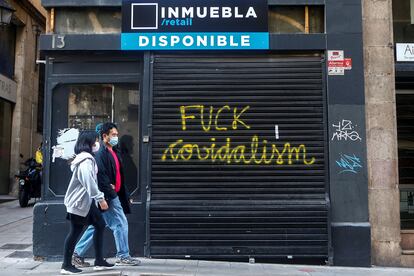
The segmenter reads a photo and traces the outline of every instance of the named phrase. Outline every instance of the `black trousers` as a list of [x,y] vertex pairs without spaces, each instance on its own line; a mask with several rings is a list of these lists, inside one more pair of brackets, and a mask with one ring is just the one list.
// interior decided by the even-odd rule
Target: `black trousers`
[[96,262],[103,260],[103,233],[106,225],[99,210],[93,201],[88,216],[84,218],[73,214],[68,214],[67,218],[69,219],[71,224],[70,231],[67,236],[64,245],[64,259],[62,267],[68,267],[73,266],[71,262],[74,251],[76,244],[84,230],[85,230],[87,226],[92,225],[95,227],[94,236],[94,240],[95,258]]

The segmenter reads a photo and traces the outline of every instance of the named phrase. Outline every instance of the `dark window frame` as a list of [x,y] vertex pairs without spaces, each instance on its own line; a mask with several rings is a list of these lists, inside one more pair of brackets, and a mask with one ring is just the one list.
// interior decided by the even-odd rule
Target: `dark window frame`
[[13,24],[6,26],[0,26],[0,65],[1,63],[0,69],[0,73],[11,79],[14,79],[15,63],[16,47],[17,41],[16,43],[17,33],[17,26]]

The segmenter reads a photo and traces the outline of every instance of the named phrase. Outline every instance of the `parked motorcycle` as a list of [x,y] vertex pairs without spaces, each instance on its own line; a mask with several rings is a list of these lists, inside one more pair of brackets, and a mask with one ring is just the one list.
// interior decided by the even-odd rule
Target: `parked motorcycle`
[[34,158],[29,158],[23,163],[27,168],[20,172],[19,175],[14,175],[18,181],[19,185],[19,203],[21,207],[27,207],[28,203],[31,198],[41,198],[41,176],[42,166],[36,162]]

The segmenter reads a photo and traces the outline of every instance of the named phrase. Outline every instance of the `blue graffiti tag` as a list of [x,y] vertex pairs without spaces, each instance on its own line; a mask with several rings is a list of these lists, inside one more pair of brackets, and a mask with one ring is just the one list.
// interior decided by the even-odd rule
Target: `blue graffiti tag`
[[360,158],[358,158],[354,153],[353,156],[344,154],[341,154],[341,159],[338,161],[336,161],[337,165],[341,168],[344,169],[339,173],[341,174],[347,172],[353,173],[356,174],[358,173],[357,169],[362,167]]

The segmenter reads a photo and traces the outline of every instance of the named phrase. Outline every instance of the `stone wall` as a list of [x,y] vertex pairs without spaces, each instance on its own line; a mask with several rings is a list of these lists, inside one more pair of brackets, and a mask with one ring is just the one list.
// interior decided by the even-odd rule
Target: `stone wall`
[[369,202],[372,243],[372,264],[384,266],[399,266],[401,254],[400,241],[400,221],[398,175],[398,154],[396,120],[395,89],[394,54],[393,47],[392,0],[364,0],[363,5],[363,17],[364,39],[365,79],[366,111],[369,188]]
[[14,16],[21,22],[17,29],[15,60],[15,74],[14,79],[17,83],[17,100],[13,111],[11,156],[10,169],[10,193],[16,196],[18,187],[14,179],[14,175],[19,171],[22,161],[20,154],[24,155],[24,160],[30,157],[34,156],[34,152],[41,142],[41,133],[37,133],[37,119],[39,67],[35,64],[36,58],[36,24],[42,31],[46,27],[40,22],[35,21],[28,12],[27,10],[19,6],[19,1],[8,1],[16,11]]
[[42,0],[28,0],[36,9],[39,12],[46,18],[47,17],[47,13],[46,9],[42,6],[41,1]]

